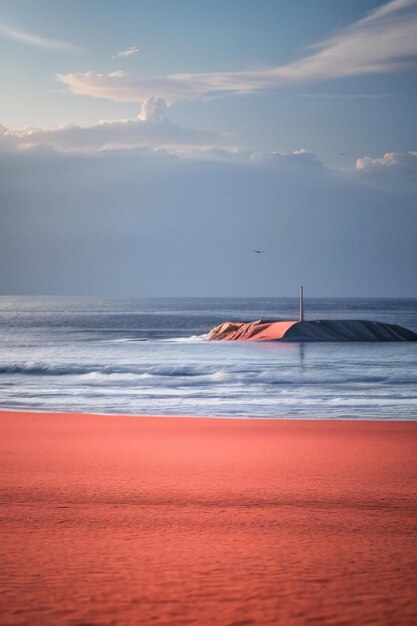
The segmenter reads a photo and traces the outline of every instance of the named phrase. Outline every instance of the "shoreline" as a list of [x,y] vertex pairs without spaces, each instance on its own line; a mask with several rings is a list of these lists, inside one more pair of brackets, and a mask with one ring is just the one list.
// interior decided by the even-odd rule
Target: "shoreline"
[[13,626],[73,626],[80,623],[100,625],[173,624],[230,625],[239,623],[296,626],[313,623],[337,625],[378,623],[382,626],[408,626],[417,622],[415,537],[417,513],[417,421],[202,418],[0,411],[0,512],[2,528],[0,587],[0,622]]
[[60,416],[110,417],[117,418],[156,419],[174,419],[185,420],[189,419],[204,420],[245,421],[268,422],[344,422],[365,423],[369,422],[382,423],[410,423],[417,422],[417,416],[407,419],[402,417],[398,419],[371,417],[366,418],[342,417],[307,417],[303,416],[297,417],[280,417],[260,416],[255,417],[238,415],[234,416],[228,415],[190,415],[168,414],[146,414],[126,413],[76,412],[36,409],[6,409],[2,408],[0,411],[0,417],[5,414],[49,415]]

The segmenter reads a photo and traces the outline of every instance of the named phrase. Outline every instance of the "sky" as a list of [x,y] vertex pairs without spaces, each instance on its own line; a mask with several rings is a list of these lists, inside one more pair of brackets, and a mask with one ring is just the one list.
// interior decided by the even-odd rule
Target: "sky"
[[0,294],[29,294],[161,296],[292,296],[302,282],[313,296],[380,296],[417,297],[417,121],[417,0],[221,0],[156,0],[152,2],[97,0],[0,0]]

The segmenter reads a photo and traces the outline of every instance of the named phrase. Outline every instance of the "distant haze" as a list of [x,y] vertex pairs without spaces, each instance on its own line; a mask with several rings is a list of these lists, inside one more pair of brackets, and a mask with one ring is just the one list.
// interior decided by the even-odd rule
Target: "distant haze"
[[[415,176],[402,164],[349,173],[335,172],[324,167],[313,154],[302,154],[253,159],[190,159],[141,151],[116,152],[93,155],[73,155],[35,150],[1,157],[0,183],[2,198],[0,237],[0,291],[5,294],[28,294],[217,296],[295,296],[301,283],[306,286],[306,295],[359,296],[416,296],[417,222]],[[264,250],[263,254],[253,253],[254,248]]]

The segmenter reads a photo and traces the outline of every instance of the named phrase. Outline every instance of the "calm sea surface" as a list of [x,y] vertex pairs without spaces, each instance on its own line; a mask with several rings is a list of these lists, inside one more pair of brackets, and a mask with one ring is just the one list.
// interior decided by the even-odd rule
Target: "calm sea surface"
[[[132,414],[315,418],[417,419],[417,343],[350,343],[206,342],[203,336],[215,325],[225,320],[294,319],[298,314],[298,301],[294,299],[171,299],[113,299],[0,297],[0,408],[5,409]],[[417,332],[417,300],[385,299],[305,299],[306,319],[329,318],[368,319],[400,324]]]

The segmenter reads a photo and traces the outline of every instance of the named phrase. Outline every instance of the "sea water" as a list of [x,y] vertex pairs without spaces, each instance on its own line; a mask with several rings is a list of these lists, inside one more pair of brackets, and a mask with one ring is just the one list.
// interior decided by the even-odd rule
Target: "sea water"
[[[0,408],[21,410],[166,415],[289,418],[331,418],[404,420],[417,419],[417,343],[291,343],[269,342],[207,342],[204,335],[216,324],[229,320],[249,321],[256,319],[297,319],[299,302],[295,299],[240,299],[212,298],[106,299],[30,297],[0,297]],[[403,325],[417,332],[417,299],[305,299],[305,319],[368,319]]]

